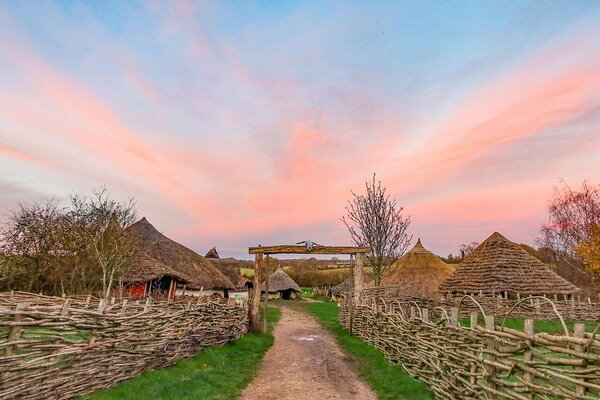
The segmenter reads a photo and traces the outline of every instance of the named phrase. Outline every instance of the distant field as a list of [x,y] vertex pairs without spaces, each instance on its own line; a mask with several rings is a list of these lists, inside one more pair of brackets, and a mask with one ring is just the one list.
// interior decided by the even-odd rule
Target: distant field
[[241,275],[248,278],[253,278],[254,276],[254,269],[250,268],[240,268]]
[[[301,286],[305,287],[328,286],[333,286],[342,282],[350,273],[349,268],[340,268],[321,270],[315,269],[303,272],[296,272],[292,267],[283,267],[282,269],[287,273]],[[242,276],[249,278],[254,278],[254,269],[250,268],[242,268],[240,269]]]

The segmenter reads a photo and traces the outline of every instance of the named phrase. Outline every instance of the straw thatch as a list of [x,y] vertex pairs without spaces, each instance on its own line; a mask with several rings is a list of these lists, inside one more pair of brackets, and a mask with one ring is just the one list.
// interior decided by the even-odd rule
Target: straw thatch
[[[268,289],[270,293],[281,291],[292,290],[296,292],[301,292],[301,289],[297,283],[286,273],[279,267],[276,272],[270,275],[268,281],[269,288]],[[261,287],[261,291],[265,292],[265,284],[263,283]]]
[[339,284],[335,286],[332,287],[330,291],[332,296],[341,296],[342,294],[346,294],[348,293],[353,282],[353,276],[351,275]]
[[209,258],[205,261],[207,261],[214,265],[220,271],[234,284],[237,289],[244,288],[247,283],[253,281],[243,276],[242,277],[240,268],[242,264],[240,261],[233,258]]
[[438,290],[439,285],[454,272],[454,268],[447,264],[434,254],[423,247],[419,238],[415,246],[390,267],[390,273],[382,279],[381,285],[399,285],[403,287],[403,294],[416,297],[424,298],[439,299],[440,297]]
[[240,268],[242,267],[241,262],[231,257],[222,259],[220,257],[216,247],[214,247],[208,251],[204,257],[212,264],[217,268],[235,285],[236,289],[244,288],[247,283],[252,281],[241,275]]
[[192,250],[168,238],[155,229],[155,227],[148,222],[145,217],[138,221],[128,228],[136,235],[139,248],[151,258],[165,265],[185,277],[189,277],[190,283],[186,286],[191,289],[234,289],[235,285],[212,263]]
[[169,267],[160,261],[151,257],[142,250],[141,249],[137,249],[127,264],[122,279],[124,283],[132,283],[145,282],[163,277],[164,276],[170,276],[175,278],[182,283],[191,283],[193,279]]
[[551,270],[539,260],[529,254],[518,245],[496,232],[478,246],[472,254],[465,259],[454,273],[440,285],[440,291],[444,293],[478,293],[489,294],[494,293],[539,294],[572,294],[580,290],[578,288]]

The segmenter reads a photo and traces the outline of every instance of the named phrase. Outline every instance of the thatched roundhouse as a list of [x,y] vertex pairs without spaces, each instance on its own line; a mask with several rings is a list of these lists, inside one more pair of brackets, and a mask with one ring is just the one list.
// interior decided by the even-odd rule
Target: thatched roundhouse
[[215,246],[212,249],[208,251],[204,257],[211,263],[214,265],[235,285],[236,289],[248,289],[252,288],[252,280],[249,279],[241,275],[241,270],[242,262],[231,257],[225,258],[220,258]]
[[499,295],[512,298],[518,295],[552,295],[571,296],[580,290],[575,286],[561,277],[536,258],[530,255],[517,244],[509,240],[496,231],[472,252],[461,264],[453,274],[440,284],[440,292],[450,295],[472,294]]
[[339,284],[330,288],[329,297],[334,301],[338,302],[342,300],[343,296],[347,296],[349,292],[350,288],[353,283],[353,277],[352,274]]
[[224,296],[227,289],[235,289],[235,286],[217,266],[192,250],[170,239],[159,232],[145,217],[128,227],[137,238],[139,250],[152,259],[176,272],[179,276],[176,287],[176,292],[179,296],[184,293],[188,295],[206,295],[219,294]]
[[402,294],[409,296],[438,300],[442,297],[438,290],[439,285],[454,272],[454,268],[447,264],[434,254],[428,250],[424,248],[419,238],[414,247],[400,258],[398,261],[391,266],[389,274],[382,279],[381,286],[402,286]]
[[[279,267],[276,272],[270,275],[268,279],[268,284],[269,298],[294,299],[297,293],[301,292],[301,289],[297,283],[286,273]],[[265,293],[265,283],[263,283],[261,287],[261,293]]]

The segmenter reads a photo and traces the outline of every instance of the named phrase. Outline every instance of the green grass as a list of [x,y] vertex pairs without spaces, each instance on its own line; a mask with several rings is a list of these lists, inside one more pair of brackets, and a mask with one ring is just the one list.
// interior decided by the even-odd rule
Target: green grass
[[377,394],[379,400],[406,399],[414,400],[427,399],[434,399],[434,395],[424,383],[416,380],[403,371],[401,367],[390,364],[380,351],[370,346],[359,338],[348,333],[341,325],[338,320],[339,307],[337,303],[329,302],[311,303],[306,305],[305,309],[314,315],[322,326],[333,333],[343,350],[356,360],[359,375],[366,381]]
[[314,292],[314,288],[310,287],[301,287],[302,291],[300,294],[300,298],[305,299],[303,298],[307,298],[320,301],[328,301],[327,297],[325,295],[319,294],[315,294]]
[[[537,333],[544,332],[546,333],[564,335],[564,330],[560,320],[534,320],[534,331]],[[517,318],[507,318],[504,324],[505,327],[521,331],[524,329],[524,320]],[[598,321],[580,321],[584,323],[587,332],[593,332],[598,325]],[[573,331],[573,326],[576,321],[564,321],[571,334]],[[460,323],[463,326],[470,326],[470,318],[461,318]],[[497,317],[495,320],[496,325],[502,325],[503,321],[503,317]],[[481,315],[477,318],[480,325],[484,325],[483,317]]]
[[183,360],[168,368],[146,372],[135,378],[122,382],[112,389],[101,390],[83,398],[87,400],[132,400],[141,399],[182,400],[190,399],[215,400],[232,400],[237,398],[243,389],[247,386],[257,373],[264,354],[273,343],[274,339],[270,332],[280,316],[278,308],[269,308],[268,312],[269,328],[269,334],[249,334],[224,346],[205,349],[191,359]]

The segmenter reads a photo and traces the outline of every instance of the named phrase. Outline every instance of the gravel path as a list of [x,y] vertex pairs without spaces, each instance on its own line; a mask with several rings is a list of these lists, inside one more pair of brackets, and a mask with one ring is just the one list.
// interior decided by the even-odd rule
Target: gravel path
[[376,396],[366,384],[362,382],[358,376],[352,359],[344,355],[332,335],[319,326],[315,319],[308,314],[284,304],[280,306],[281,318],[274,330],[275,342],[265,355],[259,374],[242,393],[240,400],[309,400],[332,399],[346,400],[350,399],[363,400],[376,400]]

